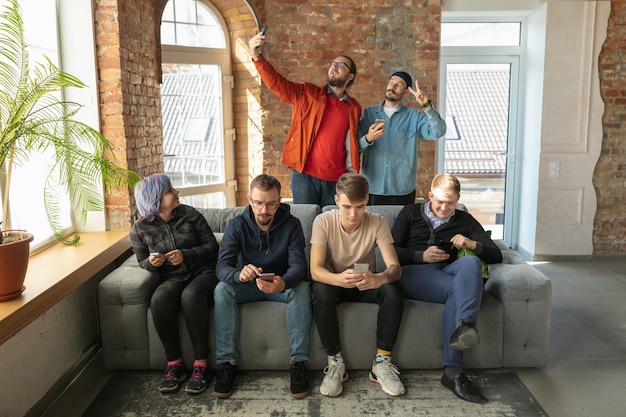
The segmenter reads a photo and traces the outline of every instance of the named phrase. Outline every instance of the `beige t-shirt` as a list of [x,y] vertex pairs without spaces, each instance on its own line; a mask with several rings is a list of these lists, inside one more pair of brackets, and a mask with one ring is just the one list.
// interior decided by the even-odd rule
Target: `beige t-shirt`
[[375,262],[375,254],[374,250],[376,245],[381,246],[393,244],[393,240],[390,229],[386,221],[382,216],[366,211],[360,227],[354,233],[346,233],[341,226],[341,216],[338,208],[320,214],[315,218],[312,229],[311,244],[325,245],[327,249],[325,266],[330,272],[339,273],[353,267],[354,263],[368,263],[371,271]]

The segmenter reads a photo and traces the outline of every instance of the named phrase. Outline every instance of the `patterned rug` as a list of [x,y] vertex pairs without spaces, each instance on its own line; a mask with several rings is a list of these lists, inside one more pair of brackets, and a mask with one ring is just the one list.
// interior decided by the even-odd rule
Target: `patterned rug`
[[308,374],[311,385],[311,393],[305,399],[296,400],[289,396],[289,373],[280,371],[264,372],[240,372],[232,398],[219,400],[212,395],[213,384],[202,394],[190,395],[182,390],[169,394],[161,394],[157,389],[163,374],[159,372],[117,372],[82,417],[152,417],[257,416],[335,416],[339,417],[362,416],[424,416],[467,417],[471,416],[490,417],[531,417],[547,415],[514,372],[477,373],[468,375],[490,401],[485,404],[473,404],[460,400],[440,384],[441,371],[405,371],[401,376],[407,390],[406,396],[393,398],[384,394],[378,386],[369,381],[367,371],[351,371],[342,396],[335,398],[327,398],[318,393],[323,372],[310,370]]

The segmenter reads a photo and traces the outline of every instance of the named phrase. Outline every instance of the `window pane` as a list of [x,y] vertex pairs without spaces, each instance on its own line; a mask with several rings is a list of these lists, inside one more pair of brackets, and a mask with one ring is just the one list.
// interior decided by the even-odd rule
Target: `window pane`
[[441,46],[520,46],[521,22],[491,22],[469,23],[460,23],[444,22],[441,26]]
[[[25,230],[34,235],[35,239],[32,243],[33,246],[40,242],[45,240],[52,235],[48,222],[44,206],[43,191],[47,173],[48,174],[50,161],[54,160],[50,150],[47,155],[43,154],[31,156],[29,162],[13,170],[10,195],[10,213],[11,217],[10,228]],[[70,215],[71,209],[68,198],[60,199],[61,206],[59,211],[61,223],[64,227],[71,227]]]
[[[503,239],[504,206],[509,112],[510,84],[511,71],[509,64],[446,64],[446,121],[453,120],[453,124],[448,124],[445,145],[445,172],[455,174],[461,183],[463,203],[470,207],[472,213],[486,229],[492,231],[492,239]],[[449,140],[448,136],[453,136],[455,140]]]
[[[54,160],[51,151],[30,156],[29,160],[21,162],[19,166],[14,165],[11,174],[10,195],[8,211],[9,217],[7,224],[1,224],[3,229],[26,230],[34,235],[34,240],[31,244],[31,249],[52,237],[53,233],[49,227],[44,207],[43,196],[44,184],[50,168],[50,162]],[[44,54],[57,65],[59,61],[59,52],[57,30],[57,6],[55,0],[42,0],[35,2],[19,2],[22,12],[26,40],[29,54],[31,74],[37,62],[46,62],[43,58]],[[61,224],[66,227],[71,227],[69,198],[63,198],[59,212]],[[6,166],[0,172],[0,198],[6,191]],[[0,203],[0,221],[2,220],[3,208]],[[6,1],[0,0],[0,6],[6,6]]]
[[180,187],[224,183],[224,162],[222,112],[221,74],[218,65],[205,65],[163,64],[163,83],[161,87],[163,121],[165,174],[171,177],[174,187]]
[[174,14],[174,3],[173,1],[169,1],[166,5],[163,12],[162,19],[163,22],[168,21],[172,22],[175,19]]
[[197,33],[197,27],[194,25],[176,23],[175,25],[176,29],[176,45],[193,46],[200,46],[201,44],[200,40]]
[[188,205],[198,208],[226,208],[225,193],[221,192],[213,192],[215,193],[210,193],[180,197],[181,203]]
[[168,3],[162,18],[161,31],[161,42],[164,44],[219,48],[225,48],[226,44],[224,34],[220,24],[212,12],[203,4],[196,0],[170,0]]
[[175,33],[176,28],[174,23],[166,22],[161,23],[161,43],[171,45],[176,43],[176,31]]
[[196,23],[196,2],[192,0],[170,0],[174,3],[175,16],[175,20],[180,23]]

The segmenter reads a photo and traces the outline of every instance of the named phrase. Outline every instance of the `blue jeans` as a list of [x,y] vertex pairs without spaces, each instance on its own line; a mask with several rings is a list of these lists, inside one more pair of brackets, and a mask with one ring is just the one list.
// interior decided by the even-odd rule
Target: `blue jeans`
[[291,189],[294,204],[316,204],[321,207],[329,205],[335,205],[334,196],[336,192],[336,182],[332,182],[319,179],[306,174],[297,172],[296,170],[292,170]]
[[230,284],[220,281],[214,291],[215,306],[214,311],[216,334],[216,363],[219,364],[228,362],[236,366],[239,362],[239,339],[240,317],[238,304],[259,301],[274,301],[287,303],[286,316],[286,323],[289,342],[289,359],[291,364],[308,360],[309,342],[312,315],[311,306],[310,288],[307,282],[301,282],[281,293],[265,294],[257,288],[255,280],[244,284]]
[[443,366],[463,367],[463,352],[450,347],[449,340],[459,320],[463,319],[475,324],[483,293],[483,285],[480,259],[475,256],[464,256],[451,263],[419,264],[407,265],[402,268],[402,277],[400,281],[406,298],[433,303],[444,304],[443,321]]

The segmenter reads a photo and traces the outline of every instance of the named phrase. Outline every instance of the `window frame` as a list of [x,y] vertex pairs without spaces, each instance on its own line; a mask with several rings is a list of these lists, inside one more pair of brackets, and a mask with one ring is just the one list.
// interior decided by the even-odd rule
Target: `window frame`
[[222,96],[222,113],[224,164],[224,183],[177,187],[182,197],[220,192],[224,193],[226,207],[236,206],[236,191],[237,183],[235,173],[235,135],[232,92],[234,85],[234,79],[232,75],[231,50],[227,26],[219,11],[211,3],[201,0],[197,1],[207,7],[219,23],[225,35],[225,48],[215,48],[171,45],[161,43],[161,65],[170,64],[216,65],[220,67],[222,78],[221,82]]
[[[446,23],[459,23],[520,22],[520,41],[518,46],[441,46],[439,76],[442,84],[439,89],[439,99],[441,115],[446,113],[445,100],[447,89],[445,85],[447,64],[453,64],[466,63],[470,64],[481,63],[507,63],[511,65],[511,83],[516,79],[516,85],[511,84],[509,116],[509,144],[507,148],[505,206],[504,232],[503,243],[512,248],[516,248],[518,240],[519,215],[521,190],[521,164],[517,162],[518,156],[523,154],[524,137],[523,130],[525,116],[522,110],[524,106],[524,97],[523,93],[525,86],[524,70],[526,63],[526,55],[528,26],[527,13],[504,15],[486,12],[482,13],[444,12],[442,16],[442,25]],[[445,148],[445,139],[438,142],[437,153],[437,172],[443,172],[444,168]]]

